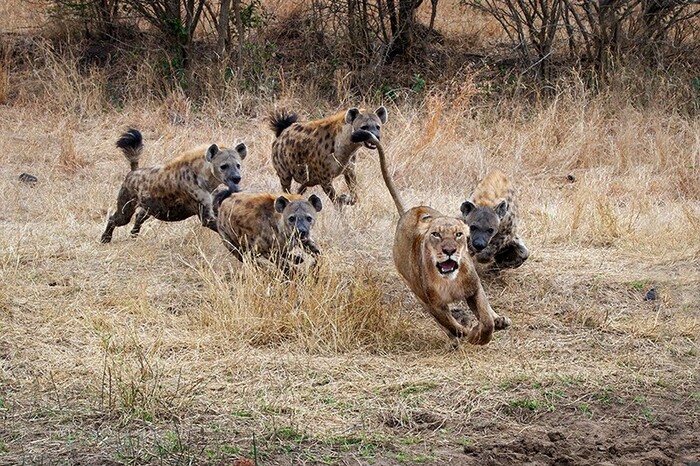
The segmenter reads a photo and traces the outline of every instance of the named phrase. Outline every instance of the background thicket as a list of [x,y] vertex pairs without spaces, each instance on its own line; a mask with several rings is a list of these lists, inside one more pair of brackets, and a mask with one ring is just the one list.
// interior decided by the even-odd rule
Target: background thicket
[[[688,110],[697,111],[698,76],[700,6],[697,0],[617,0],[604,2],[563,0],[442,0],[321,0],[288,2],[227,0],[51,0],[44,3],[29,3],[42,12],[41,23],[27,26],[33,33],[14,31],[4,36],[3,48],[6,64],[19,69],[59,63],[82,75],[91,74],[103,82],[99,92],[107,105],[118,106],[130,99],[163,98],[172,92],[182,92],[189,100],[219,99],[232,92],[252,92],[258,97],[274,100],[295,86],[310,90],[310,96],[337,103],[358,98],[397,100],[420,97],[426,87],[450,90],[471,74],[497,97],[511,94],[538,98],[555,96],[561,88],[571,85],[573,71],[587,88],[598,90],[622,82],[624,86],[636,86],[643,82],[679,79],[679,102]],[[630,80],[631,67],[636,75]]]

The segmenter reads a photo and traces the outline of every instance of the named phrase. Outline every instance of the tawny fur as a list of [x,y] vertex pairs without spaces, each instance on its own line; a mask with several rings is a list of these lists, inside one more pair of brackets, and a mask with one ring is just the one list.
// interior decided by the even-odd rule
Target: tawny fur
[[136,219],[131,233],[134,237],[139,233],[143,222],[151,216],[163,221],[180,221],[195,215],[199,216],[202,225],[216,230],[216,221],[212,206],[212,193],[219,184],[223,183],[235,190],[241,179],[240,164],[247,154],[247,148],[243,142],[230,149],[214,144],[195,148],[162,165],[145,168],[138,168],[139,159],[143,149],[142,136],[137,130],[131,129],[116,142],[130,163],[131,170],[125,178],[118,195],[116,211],[109,219],[101,240],[104,244],[110,242],[115,228],[127,224],[137,210]]
[[517,268],[529,257],[529,251],[518,234],[519,219],[514,188],[505,174],[498,170],[492,170],[479,184],[468,200],[463,203],[461,207],[463,219],[470,229],[470,237],[469,246],[470,252],[479,263],[492,263],[498,268]]
[[[388,171],[383,147],[379,141],[372,140],[377,146],[383,178],[400,215],[396,230],[393,248],[393,255],[396,268],[414,293],[451,339],[453,346],[457,346],[460,339],[465,338],[472,344],[486,345],[491,339],[493,331],[506,329],[511,323],[508,317],[500,316],[493,311],[468,253],[467,242],[468,234],[466,226],[460,219],[444,215],[431,207],[421,206],[406,210]],[[467,328],[453,315],[449,305],[464,300],[478,320],[471,328]]]
[[[354,108],[323,119],[305,122],[298,122],[298,115],[278,111],[269,117],[270,126],[277,136],[272,147],[272,163],[280,180],[283,191],[291,192],[292,179],[300,184],[297,193],[302,195],[308,187],[320,185],[331,201],[338,205],[355,203],[358,199],[355,167],[357,150],[362,146],[363,142],[352,142],[351,137],[356,130],[370,131],[378,141],[381,137],[381,127],[387,120],[387,110],[382,106],[373,112],[367,112]],[[350,194],[337,195],[332,183],[334,179],[340,175],[344,176]],[[364,142],[365,148],[374,149],[372,142]]]
[[257,256],[261,256],[277,264],[287,271],[292,264],[300,263],[301,258],[293,255],[293,251],[297,246],[316,256],[321,253],[312,238],[312,230],[317,214],[322,208],[321,201],[315,194],[306,199],[299,195],[263,193],[234,193],[229,196],[216,196],[217,201],[222,203],[218,206],[217,225],[218,231],[229,251],[241,261],[244,253],[249,252]]

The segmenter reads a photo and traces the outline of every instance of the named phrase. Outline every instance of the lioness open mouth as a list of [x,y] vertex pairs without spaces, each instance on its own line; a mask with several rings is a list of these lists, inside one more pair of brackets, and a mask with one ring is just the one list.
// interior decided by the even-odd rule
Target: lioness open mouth
[[371,150],[377,149],[375,148],[378,147],[374,144],[368,141],[365,141],[364,143],[365,147]]
[[445,261],[436,263],[439,272],[444,275],[452,273],[458,269],[458,263],[453,260],[449,259]]

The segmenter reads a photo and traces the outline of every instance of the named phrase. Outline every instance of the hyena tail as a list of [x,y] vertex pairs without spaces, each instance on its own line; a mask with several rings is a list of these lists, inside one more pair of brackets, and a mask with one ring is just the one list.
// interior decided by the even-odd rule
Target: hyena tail
[[123,133],[116,143],[116,147],[120,148],[127,159],[130,163],[131,171],[138,169],[139,161],[143,148],[143,138],[141,133],[135,129],[131,128],[127,130],[127,132]]
[[283,131],[294,123],[298,121],[299,117],[296,113],[289,113],[285,110],[281,110],[272,113],[268,118],[269,127],[274,131],[278,138]]

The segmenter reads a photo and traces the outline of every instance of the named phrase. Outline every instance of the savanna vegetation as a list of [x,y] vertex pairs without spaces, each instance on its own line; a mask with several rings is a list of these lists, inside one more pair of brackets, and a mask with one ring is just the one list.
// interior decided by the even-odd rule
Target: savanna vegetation
[[[0,5],[0,464],[376,464],[693,464],[700,460],[700,5],[690,0],[293,0],[24,0]],[[146,138],[142,166],[158,164],[197,144],[247,142],[242,187],[250,192],[280,190],[269,160],[273,135],[264,121],[271,110],[287,108],[310,120],[355,106],[377,107],[389,108],[383,139],[397,185],[408,205],[427,204],[453,216],[480,179],[494,167],[506,172],[517,186],[524,236],[532,255],[521,268],[482,276],[493,309],[512,318],[513,326],[483,348],[463,344],[455,351],[397,274],[390,254],[397,214],[381,178],[376,153],[362,149],[358,159],[360,203],[337,211],[325,199],[314,237],[323,252],[315,274],[290,279],[250,260],[240,264],[196,218],[174,223],[149,220],[136,240],[119,228],[108,246],[98,242],[129,166],[113,143],[128,126],[140,129]]]

